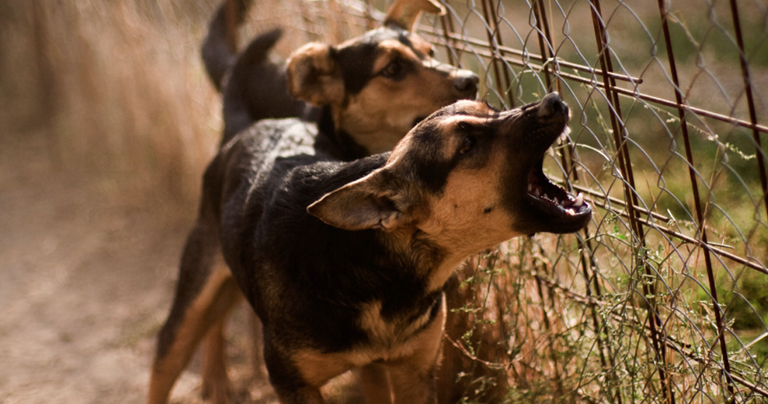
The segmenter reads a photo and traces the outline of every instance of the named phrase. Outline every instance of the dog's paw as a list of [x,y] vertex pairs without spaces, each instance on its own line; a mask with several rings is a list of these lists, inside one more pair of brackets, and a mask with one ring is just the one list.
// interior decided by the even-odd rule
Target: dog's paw
[[231,404],[233,401],[233,389],[232,384],[225,371],[221,372],[214,372],[203,375],[202,389],[201,393],[204,400],[213,404]]

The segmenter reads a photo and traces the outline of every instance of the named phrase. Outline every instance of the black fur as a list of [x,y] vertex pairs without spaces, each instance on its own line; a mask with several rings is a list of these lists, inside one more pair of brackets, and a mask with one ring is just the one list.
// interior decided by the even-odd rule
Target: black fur
[[[292,98],[288,90],[285,63],[270,60],[270,51],[282,33],[278,29],[259,35],[239,54],[226,45],[227,14],[223,4],[213,19],[201,53],[210,79],[223,95],[224,132],[218,154],[205,171],[198,221],[189,235],[182,257],[176,293],[170,315],[160,332],[149,392],[149,403],[166,403],[169,391],[194,350],[214,322],[224,318],[238,297],[237,284],[259,315],[264,325],[264,359],[275,387],[284,394],[295,390],[296,371],[287,359],[292,351],[303,347],[325,352],[341,352],[370,342],[356,321],[362,306],[373,301],[380,302],[384,319],[403,318],[410,321],[428,316],[428,324],[436,319],[443,304],[441,291],[426,293],[426,280],[410,276],[415,267],[440,255],[440,250],[421,238],[414,237],[418,260],[394,254],[373,230],[352,233],[329,226],[305,212],[308,205],[331,191],[384,165],[386,154],[345,163],[370,154],[352,135],[335,126],[333,108],[328,105],[318,108]],[[357,94],[379,73],[372,71],[379,41],[393,38],[409,46],[406,32],[394,26],[375,29],[342,47],[331,47],[331,54],[343,80],[345,96]],[[433,73],[446,79],[440,87],[457,97],[475,97],[478,76],[441,65]],[[227,402],[227,379],[215,375],[205,379],[203,385],[216,390],[214,402]],[[242,21],[251,0],[235,0],[238,25]],[[220,251],[234,276],[223,275],[214,264]],[[270,254],[297,245],[306,245],[290,255]],[[214,369],[224,368],[223,355],[213,356]],[[218,344],[206,352],[221,352],[224,348]],[[395,104],[382,100],[384,109]],[[294,118],[275,121],[267,118]],[[317,316],[318,310],[328,316]]]
[[234,135],[246,129],[261,119],[299,117],[309,121],[315,121],[319,114],[319,109],[315,108],[303,101],[294,99],[288,92],[284,64],[270,61],[269,56],[272,48],[282,34],[282,30],[276,29],[255,37],[238,58],[231,71],[223,92],[223,116],[225,124],[222,144],[226,143]]
[[[224,83],[225,77],[236,61],[237,57],[237,49],[231,49],[227,39],[227,12],[226,3],[222,3],[210,23],[208,34],[204,40],[201,49],[201,54],[207,74],[218,91],[221,91]],[[252,0],[234,0],[236,24],[241,24],[244,20],[246,12],[250,6]]]

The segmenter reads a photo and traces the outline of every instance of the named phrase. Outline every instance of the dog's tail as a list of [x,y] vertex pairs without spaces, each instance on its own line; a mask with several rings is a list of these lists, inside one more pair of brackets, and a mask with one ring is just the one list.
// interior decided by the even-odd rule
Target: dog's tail
[[237,59],[237,51],[235,41],[237,28],[244,20],[252,0],[225,0],[219,7],[209,25],[209,31],[203,42],[201,50],[202,57],[207,74],[217,90],[221,92],[226,74],[234,65]]
[[223,93],[223,117],[225,126],[222,144],[226,143],[232,136],[249,127],[258,120],[274,118],[306,117],[313,111],[310,105],[295,99],[288,93],[287,80],[284,64],[270,61],[270,51],[282,35],[282,30],[275,29],[258,35],[238,57],[230,72]]

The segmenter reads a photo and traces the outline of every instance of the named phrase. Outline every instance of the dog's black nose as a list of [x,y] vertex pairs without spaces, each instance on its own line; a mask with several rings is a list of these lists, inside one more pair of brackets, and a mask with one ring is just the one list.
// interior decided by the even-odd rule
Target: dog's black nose
[[550,93],[543,98],[539,105],[537,115],[541,118],[552,116],[552,115],[565,113],[567,111],[567,107],[560,97],[557,93]]
[[479,77],[475,73],[468,71],[462,71],[456,78],[454,82],[454,88],[459,92],[463,94],[471,95],[475,95],[477,92],[479,81]]

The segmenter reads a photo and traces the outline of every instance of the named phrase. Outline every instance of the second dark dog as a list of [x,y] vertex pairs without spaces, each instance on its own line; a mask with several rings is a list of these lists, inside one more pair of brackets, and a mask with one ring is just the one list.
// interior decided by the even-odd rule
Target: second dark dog
[[[278,29],[260,34],[239,54],[234,54],[226,40],[226,10],[223,4],[210,23],[210,29],[202,48],[203,60],[210,78],[223,95],[223,115],[225,126],[222,144],[260,119],[296,117],[319,123],[323,128],[321,135],[333,135],[334,139],[320,139],[329,142],[328,147],[347,160],[391,149],[414,124],[440,107],[459,99],[473,99],[477,92],[478,76],[470,71],[456,69],[433,59],[433,47],[413,31],[422,12],[437,14],[445,12],[439,3],[429,0],[400,0],[391,7],[382,27],[371,31],[337,46],[313,43],[294,53],[287,64],[273,61],[270,57],[271,50],[283,33]],[[236,21],[242,22],[251,0],[232,0],[235,7]]]

